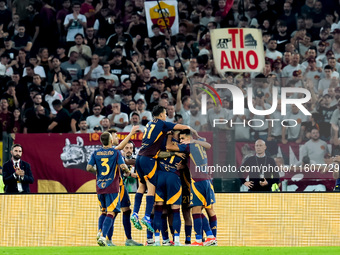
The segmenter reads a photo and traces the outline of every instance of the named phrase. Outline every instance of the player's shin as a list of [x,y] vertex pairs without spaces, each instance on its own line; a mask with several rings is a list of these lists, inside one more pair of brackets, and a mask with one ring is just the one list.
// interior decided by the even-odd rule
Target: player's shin
[[[201,216],[202,220],[202,226],[203,230],[206,234],[207,238],[212,238],[214,237],[213,233],[211,229],[208,221],[204,214],[202,212]],[[202,234],[203,236],[203,231]]]
[[185,238],[185,242],[186,244],[190,244],[191,242],[191,241],[192,225],[185,225],[185,233],[186,237]]
[[182,212],[185,223],[185,243],[186,245],[191,244],[191,239],[192,225],[191,210],[188,208],[182,206]]
[[[147,229],[147,239],[149,240],[153,239],[153,232],[152,232]],[[154,228],[154,214],[151,214],[150,218],[151,222],[151,224]]]
[[110,230],[113,225],[115,215],[109,214],[108,213],[105,219],[103,224],[102,235],[104,238],[108,239],[108,234]]
[[160,242],[160,234],[162,227],[162,216],[163,206],[161,205],[155,205],[154,216],[154,221],[155,239],[155,243]]
[[170,212],[168,215],[168,220],[170,232],[173,240],[174,240],[174,235],[173,220],[173,214],[172,210],[168,211]]
[[147,195],[146,198],[146,204],[145,215],[146,217],[150,217],[154,204],[155,198],[154,200],[154,196]]
[[139,213],[139,210],[142,202],[143,194],[144,193],[138,193],[138,191],[135,195],[134,209],[133,212],[137,214]]
[[215,214],[214,216],[210,217],[209,218],[210,223],[210,227],[215,238],[216,238],[217,234],[217,218]]
[[130,209],[127,211],[123,212],[123,227],[124,225],[125,234],[127,238],[128,239],[132,239],[131,232],[131,224],[130,219],[131,211]]
[[179,238],[181,226],[180,209],[178,208],[179,209],[175,209],[171,210],[173,211],[173,223],[175,244],[178,243],[179,243]]
[[98,232],[102,232],[103,224],[104,221],[106,217],[106,213],[102,213],[99,218],[98,221]]
[[161,219],[162,217],[162,236],[163,240],[168,240],[169,238],[168,226],[167,221],[167,214],[162,214]]
[[115,218],[113,218],[113,221],[112,226],[108,232],[107,235],[107,239],[111,241],[112,239],[113,234],[114,230],[114,224]]
[[191,215],[193,216],[194,224],[194,230],[196,233],[196,242],[198,243],[202,243],[202,234],[201,236],[202,230],[202,222],[201,213],[199,213]]

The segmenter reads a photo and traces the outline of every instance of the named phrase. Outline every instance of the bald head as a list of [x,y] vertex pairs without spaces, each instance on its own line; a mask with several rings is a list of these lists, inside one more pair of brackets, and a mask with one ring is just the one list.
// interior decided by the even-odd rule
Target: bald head
[[45,110],[43,106],[39,105],[38,105],[35,110],[36,110],[36,114],[39,114],[44,115],[45,114]]
[[163,98],[164,99],[160,99],[159,101],[159,105],[163,106],[163,107],[167,108],[169,104],[168,100]]
[[260,139],[256,141],[255,144],[255,149],[257,156],[260,156],[261,157],[265,155],[266,145],[265,141],[264,141]]
[[258,139],[255,143],[255,145],[259,143],[264,144],[265,146],[265,141],[261,139]]

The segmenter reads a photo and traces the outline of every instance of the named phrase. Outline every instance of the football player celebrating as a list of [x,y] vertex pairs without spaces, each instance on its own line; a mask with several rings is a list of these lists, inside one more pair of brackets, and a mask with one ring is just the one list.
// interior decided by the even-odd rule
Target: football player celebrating
[[96,182],[97,194],[102,212],[102,214],[99,218],[99,222],[101,233],[100,237],[98,239],[98,244],[101,246],[114,246],[108,232],[113,232],[115,218],[120,211],[120,198],[119,194],[120,172],[119,168],[128,173],[128,169],[120,152],[112,147],[113,140],[112,135],[108,132],[101,133],[100,139],[102,144],[102,148],[95,150],[91,156],[87,166],[87,171],[96,172]]
[[[135,196],[134,212],[131,217],[131,220],[137,229],[143,229],[139,221],[138,214],[142,200],[143,195],[147,187],[146,207],[144,216],[141,221],[150,231],[154,232],[150,218],[154,203],[154,199],[157,177],[156,169],[157,171],[157,158],[163,141],[168,131],[175,129],[177,130],[190,129],[190,127],[185,125],[168,122],[165,121],[167,116],[166,109],[162,106],[156,105],[153,110],[153,115],[154,119],[147,124],[143,135],[142,146],[137,157],[136,166],[137,173],[140,178],[140,184]],[[192,132],[197,134],[196,130],[192,130]]]
[[[213,205],[215,202],[215,196],[209,173],[205,170],[208,165],[208,161],[206,153],[206,149],[210,149],[211,145],[202,138],[196,140],[192,139],[191,133],[189,129],[180,131],[179,137],[181,144],[167,143],[167,149],[171,151],[185,151],[190,158],[189,168],[190,170],[192,180],[191,185],[191,198],[190,205],[192,208],[192,214],[194,222],[194,229],[196,233],[196,241],[191,246],[207,246],[216,245],[216,238],[211,230],[212,228],[217,232],[217,222],[216,213],[214,212]],[[202,213],[202,208],[205,208],[211,220],[210,225],[206,218]],[[203,244],[202,237],[203,230],[206,232],[207,238]]]

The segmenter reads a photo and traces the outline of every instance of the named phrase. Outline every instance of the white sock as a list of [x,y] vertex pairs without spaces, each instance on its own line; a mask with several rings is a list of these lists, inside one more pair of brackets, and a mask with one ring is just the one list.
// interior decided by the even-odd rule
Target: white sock
[[155,235],[155,242],[160,242],[160,235]]
[[179,244],[179,236],[177,236],[173,237],[175,238],[175,242],[178,242]]
[[197,244],[198,243],[202,243],[202,239],[196,239]]

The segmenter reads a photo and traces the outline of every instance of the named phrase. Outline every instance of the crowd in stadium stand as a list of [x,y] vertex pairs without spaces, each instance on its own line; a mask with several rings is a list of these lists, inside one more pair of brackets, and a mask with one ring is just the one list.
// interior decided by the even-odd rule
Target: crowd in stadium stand
[[[304,87],[311,91],[312,99],[304,106],[313,113],[311,117],[305,115],[295,106],[289,107],[285,119],[299,119],[297,127],[285,128],[278,124],[271,128],[267,124],[260,128],[241,127],[235,129],[236,140],[254,140],[260,138],[286,143],[290,141],[301,143],[312,138],[312,130],[316,127],[322,140],[338,145],[340,93],[339,79],[340,67],[340,25],[339,21],[340,1],[254,0],[235,0],[230,11],[225,13],[226,0],[178,0],[179,33],[174,35],[166,32],[162,34],[158,25],[151,26],[155,36],[149,38],[145,19],[144,0],[127,1],[109,0],[86,0],[82,2],[66,0],[0,0],[0,68],[1,102],[0,117],[2,130],[11,133],[71,132],[76,133],[99,132],[113,127],[120,131],[130,132],[131,124],[145,125],[152,117],[150,111],[157,104],[167,107],[169,121],[188,124],[199,131],[211,130],[213,119],[220,118],[242,122],[243,116],[232,115],[233,101],[228,91],[219,91],[223,101],[223,107],[215,105],[210,97],[207,101],[207,115],[202,116],[200,112],[200,83],[212,84],[221,83],[235,84],[246,93],[246,88],[253,85],[254,97],[254,107],[258,109],[269,109],[272,103],[272,87]],[[211,29],[228,27],[259,28],[262,32],[266,58],[263,73],[232,73],[218,74],[213,64],[210,36]],[[269,117],[283,119],[279,108]],[[265,118],[260,116],[254,116],[245,108],[245,118]],[[219,126],[224,129],[232,129],[229,125]],[[294,98],[300,95],[294,94],[289,97]]]

